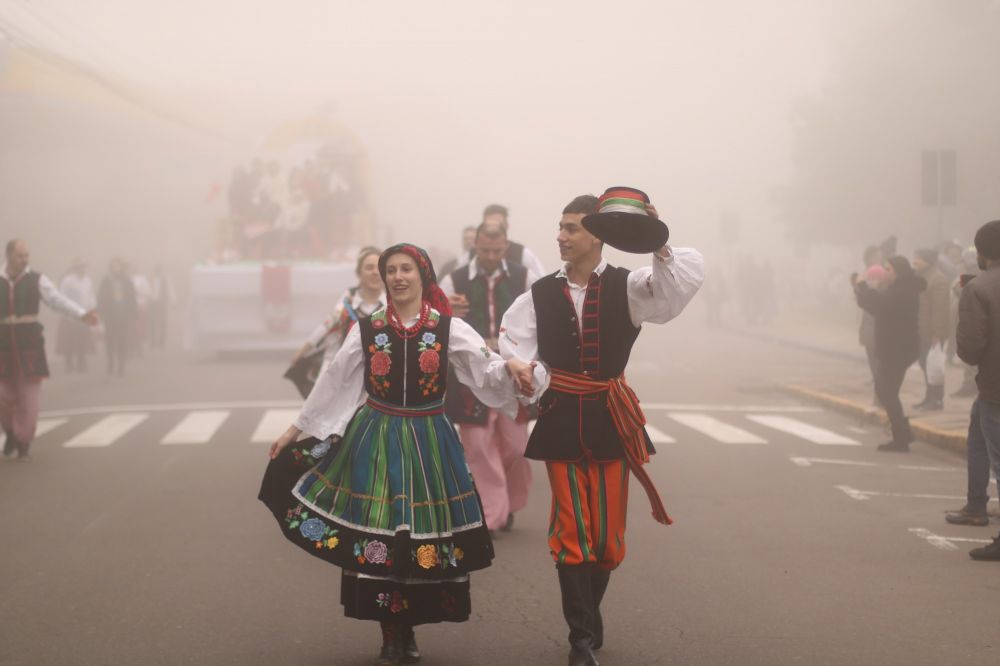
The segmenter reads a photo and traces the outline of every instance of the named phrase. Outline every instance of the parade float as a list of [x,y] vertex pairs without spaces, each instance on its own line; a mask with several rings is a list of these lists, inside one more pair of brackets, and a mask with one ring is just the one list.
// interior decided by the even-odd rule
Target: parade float
[[216,244],[212,259],[194,266],[190,276],[190,319],[188,339],[191,348],[222,352],[297,348],[319,322],[329,315],[343,291],[356,283],[355,262],[358,249],[375,241],[367,158],[361,144],[346,126],[327,116],[315,116],[282,125],[265,137],[253,161],[234,170],[227,189],[228,213],[218,221]]

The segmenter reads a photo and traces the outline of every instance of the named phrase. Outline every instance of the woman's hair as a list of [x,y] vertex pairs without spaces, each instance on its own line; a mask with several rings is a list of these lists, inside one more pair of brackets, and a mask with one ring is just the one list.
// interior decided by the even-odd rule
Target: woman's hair
[[378,256],[381,255],[381,250],[373,246],[366,246],[361,249],[358,256],[355,273],[359,276],[364,262],[367,257],[374,255]]
[[914,271],[908,259],[904,256],[900,255],[890,257],[887,261],[891,264],[898,278],[907,277],[911,277],[915,275]]

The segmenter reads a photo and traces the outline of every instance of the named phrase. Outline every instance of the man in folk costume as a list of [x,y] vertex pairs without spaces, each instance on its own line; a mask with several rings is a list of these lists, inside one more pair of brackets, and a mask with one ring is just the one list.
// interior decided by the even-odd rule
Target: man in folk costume
[[[524,457],[528,435],[526,418],[513,418],[483,404],[466,387],[459,385],[447,396],[446,405],[448,416],[460,426],[461,439],[472,474],[483,503],[486,522],[490,530],[510,530],[514,513],[526,506],[531,482],[531,466]],[[511,303],[539,277],[520,264],[508,263],[504,258],[509,244],[505,229],[501,225],[484,222],[477,229],[474,245],[475,256],[468,265],[458,268],[442,280],[441,288],[451,301],[454,315],[463,318],[486,342],[492,351],[497,351],[497,339],[502,317]]]
[[[577,197],[564,209],[557,239],[564,268],[541,279],[513,303],[503,319],[499,344],[502,356],[537,363],[535,375],[540,414],[528,442],[526,457],[545,461],[552,494],[549,547],[558,571],[564,615],[569,628],[570,666],[598,665],[594,652],[604,644],[600,606],[612,572],[624,559],[628,479],[633,474],[648,494],[656,521],[667,525],[671,522],[651,481],[642,466],[654,451],[644,427],[645,420],[634,393],[625,382],[624,371],[642,323],[664,323],[679,315],[703,282],[703,257],[695,250],[668,246],[668,231],[643,191],[614,186],[599,199],[588,195]],[[632,253],[653,253],[651,266],[633,270],[610,266],[602,256],[603,243]]]
[[6,263],[0,271],[0,422],[6,435],[3,452],[6,457],[17,451],[18,459],[26,458],[37,427],[41,380],[49,376],[41,324],[38,317],[41,302],[58,312],[81,320],[90,325],[97,325],[98,319],[94,311],[88,311],[59,292],[49,278],[30,269],[28,245],[22,240],[15,239],[8,242],[6,249]]

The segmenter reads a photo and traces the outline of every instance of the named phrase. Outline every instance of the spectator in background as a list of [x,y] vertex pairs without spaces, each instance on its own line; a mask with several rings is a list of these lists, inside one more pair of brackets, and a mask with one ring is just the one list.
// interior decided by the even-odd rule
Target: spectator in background
[[[544,267],[540,260],[534,252],[522,244],[509,240],[509,246],[504,260],[522,265],[531,273],[540,276],[547,275]],[[506,207],[498,204],[490,204],[483,210],[482,224],[491,225],[498,225],[509,238],[509,212]],[[467,265],[475,255],[474,250],[470,248],[459,265]]]
[[[957,323],[958,319],[958,306],[964,285],[981,271],[978,266],[978,254],[974,246],[966,249],[963,253],[963,260],[959,276],[954,281],[952,285],[952,309],[953,321]],[[960,363],[963,367],[963,382],[959,389],[950,395],[957,398],[978,396],[978,389],[975,382],[975,367],[965,363]],[[949,343],[949,361],[952,356],[957,354],[957,325],[952,327],[952,333]]]
[[148,335],[150,288],[150,283],[147,277],[140,272],[134,271],[131,265],[125,264],[125,271],[132,281],[134,289],[136,308],[136,313],[130,331],[131,338],[129,351],[137,357],[141,357],[144,351]]
[[926,393],[924,399],[913,408],[926,411],[943,409],[943,401],[945,388],[942,375],[939,381],[932,382],[933,377],[928,372],[928,357],[933,349],[936,353],[939,347],[943,356],[943,346],[950,334],[951,323],[950,302],[950,281],[937,266],[938,258],[937,252],[932,249],[922,249],[917,251],[913,264],[914,271],[926,281],[927,287],[921,295],[919,316],[920,352],[919,362],[925,376]]
[[149,320],[149,336],[151,348],[162,348],[166,345],[168,314],[170,306],[175,302],[176,298],[172,283],[167,276],[161,264],[157,263],[154,267],[149,282],[149,302],[148,306]]
[[123,375],[128,351],[130,330],[136,315],[137,308],[134,284],[125,271],[125,263],[119,258],[113,258],[109,265],[109,270],[102,280],[98,293],[98,311],[105,325],[105,340],[107,355],[107,374]]
[[[57,347],[66,359],[67,373],[86,372],[87,368],[86,358],[92,349],[91,326],[81,320],[64,317],[59,322]],[[71,269],[60,282],[59,289],[68,299],[78,304],[88,312],[96,309],[96,299],[92,281],[87,272],[86,262],[78,258],[73,261]]]
[[[861,324],[859,331],[859,342],[865,349],[873,383],[875,382],[878,375],[878,366],[875,339],[875,323],[874,316],[866,310],[862,310]],[[881,264],[868,265],[863,278],[868,287],[876,291],[881,291],[885,282],[886,270]],[[879,405],[877,391],[873,398],[873,404]]]
[[[976,489],[982,494],[977,498],[971,496],[965,510],[985,515],[988,496],[984,493],[988,480],[988,473],[984,485],[981,472],[974,468],[972,457],[974,451],[985,449],[995,477],[1000,478],[1000,220],[987,223],[977,231],[975,238],[979,267],[983,272],[965,286],[961,295],[957,337],[957,354],[963,361],[978,368],[976,379],[979,393],[971,409],[968,437],[970,496]],[[989,545],[971,550],[970,555],[973,559],[1000,561],[1000,534]],[[977,489],[973,488],[973,474],[978,474]]]
[[895,256],[886,261],[885,289],[881,291],[874,290],[855,273],[851,277],[858,305],[873,315],[875,327],[875,350],[877,359],[876,394],[890,421],[892,440],[878,447],[878,451],[906,452],[914,438],[899,397],[899,393],[906,371],[920,355],[920,342],[918,324],[921,292],[926,288],[926,280],[915,274],[906,257]]
[[473,226],[467,226],[462,229],[461,244],[461,249],[455,257],[442,264],[441,271],[441,275],[445,276],[449,275],[461,264],[468,264],[467,257],[474,252],[475,241],[477,232],[477,227]]

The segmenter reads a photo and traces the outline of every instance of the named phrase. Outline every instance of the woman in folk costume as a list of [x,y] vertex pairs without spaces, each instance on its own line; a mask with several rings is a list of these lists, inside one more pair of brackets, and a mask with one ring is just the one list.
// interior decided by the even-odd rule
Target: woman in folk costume
[[389,305],[352,326],[340,351],[318,381],[294,424],[275,442],[259,496],[277,518],[285,537],[309,552],[342,568],[341,599],[347,617],[380,621],[383,641],[378,664],[414,663],[419,657],[412,627],[419,624],[467,620],[470,612],[469,573],[491,565],[493,548],[459,438],[442,410],[449,365],[482,402],[514,414],[517,407],[516,390],[531,393],[532,366],[517,360],[505,361],[489,350],[480,336],[464,321],[450,316],[450,305],[437,284],[433,267],[425,251],[407,243],[391,247],[380,256],[379,271],[387,289]]
[[319,376],[330,364],[343,343],[349,331],[360,318],[368,316],[385,306],[385,291],[378,267],[381,251],[373,247],[364,247],[359,253],[355,272],[359,284],[346,290],[338,302],[336,310],[315,328],[302,346],[296,353],[285,376],[296,384],[303,398],[307,397]]

